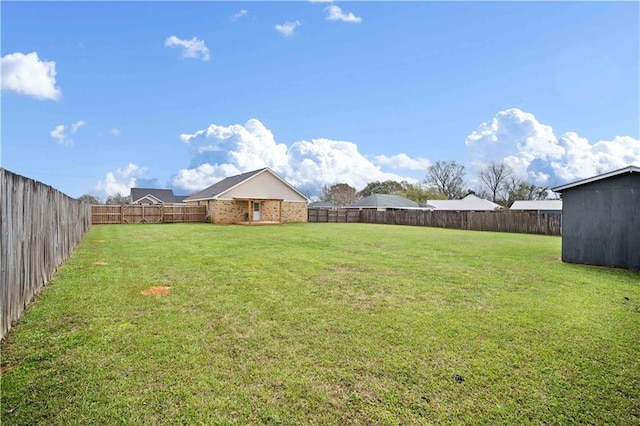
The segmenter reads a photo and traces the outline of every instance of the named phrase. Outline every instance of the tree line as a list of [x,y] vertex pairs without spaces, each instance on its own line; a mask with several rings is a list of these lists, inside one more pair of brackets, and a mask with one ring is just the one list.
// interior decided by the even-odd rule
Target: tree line
[[[372,194],[392,194],[399,195],[419,203],[425,203],[429,200],[448,199],[460,199],[469,194],[474,194],[482,198],[488,199],[498,204],[509,207],[517,200],[541,200],[547,198],[550,188],[537,186],[515,175],[513,169],[503,162],[491,162],[479,171],[478,178],[482,186],[474,190],[465,185],[465,167],[455,161],[437,161],[427,169],[425,179],[418,183],[400,182],[391,180],[370,182],[360,191],[346,183],[338,183],[323,186],[321,191],[320,200],[330,202],[339,207],[345,206]],[[130,196],[116,194],[106,198],[105,204],[130,204]],[[90,204],[103,204],[95,195],[86,194],[78,198]]]
[[[107,197],[104,203],[108,205],[126,205],[130,204],[130,197],[119,193]],[[89,204],[103,204],[101,200],[97,197],[93,195],[89,194],[84,194],[77,199],[83,201]]]
[[360,191],[345,183],[339,183],[323,186],[320,200],[330,202],[339,207],[347,205],[372,194],[392,194],[399,195],[419,203],[425,203],[429,200],[446,199],[460,199],[469,194],[474,194],[482,198],[488,199],[498,204],[509,207],[517,200],[541,200],[547,198],[550,188],[537,186],[515,175],[513,169],[503,162],[492,162],[480,170],[478,176],[481,186],[474,190],[467,187],[465,183],[466,168],[455,161],[437,161],[428,168],[425,179],[418,183],[399,182],[391,180],[370,182]]

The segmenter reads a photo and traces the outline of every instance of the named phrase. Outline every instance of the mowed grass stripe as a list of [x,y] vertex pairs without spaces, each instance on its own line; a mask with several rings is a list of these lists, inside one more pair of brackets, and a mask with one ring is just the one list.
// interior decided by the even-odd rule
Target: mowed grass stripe
[[[627,271],[560,263],[560,237],[361,224],[291,224],[269,227],[216,226],[204,224],[94,226],[2,345],[2,424],[429,424],[433,423],[510,424],[638,424],[640,387],[640,274]],[[167,295],[142,295],[149,287],[169,287]]]

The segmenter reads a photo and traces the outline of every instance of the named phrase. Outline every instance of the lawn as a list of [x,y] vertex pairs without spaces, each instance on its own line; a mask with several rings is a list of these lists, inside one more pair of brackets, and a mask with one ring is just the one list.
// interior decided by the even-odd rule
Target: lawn
[[[267,227],[219,226],[204,224],[94,226],[2,344],[2,424],[448,424],[640,424],[640,273],[621,270],[560,263],[561,239],[556,237],[363,224],[291,224]],[[169,287],[167,295],[143,295],[151,287]]]

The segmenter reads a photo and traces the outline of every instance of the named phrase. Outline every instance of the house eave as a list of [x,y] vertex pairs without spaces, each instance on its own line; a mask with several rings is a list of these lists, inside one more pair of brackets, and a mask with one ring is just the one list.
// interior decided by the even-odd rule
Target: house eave
[[208,197],[206,198],[188,199],[186,199],[182,202],[186,203],[196,201],[206,201],[218,199],[215,197]]
[[284,202],[285,200],[281,198],[268,198],[257,196],[259,197],[233,197],[233,200],[242,201],[280,201]]
[[629,166],[619,169],[606,173],[580,180],[553,188],[552,189],[553,192],[561,192],[565,190],[584,185],[590,183],[609,178],[625,174],[640,173],[640,167],[634,166]]

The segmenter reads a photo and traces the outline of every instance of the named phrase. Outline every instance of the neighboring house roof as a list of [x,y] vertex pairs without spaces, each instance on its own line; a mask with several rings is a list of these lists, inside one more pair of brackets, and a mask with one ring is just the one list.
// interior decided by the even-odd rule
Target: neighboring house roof
[[565,190],[580,186],[597,181],[621,175],[629,173],[640,173],[640,167],[631,165],[626,167],[606,173],[591,177],[553,188],[552,191],[557,192],[561,192]]
[[501,208],[501,206],[492,202],[478,197],[472,194],[470,194],[460,200],[428,200],[428,204],[434,207],[434,210],[461,211],[493,211]]
[[510,208],[510,210],[531,210],[562,211],[562,199],[553,199],[551,200],[519,200],[514,202]]
[[[267,193],[263,185],[259,185],[255,188],[249,188],[247,183],[257,179],[261,176],[266,176],[270,175],[286,187],[304,201],[308,201],[307,197],[269,168],[268,167],[228,177],[202,190],[190,195],[183,200],[188,201],[206,200],[224,198],[278,198]],[[233,191],[244,185],[249,189],[243,191]],[[237,194],[242,193],[242,195]]]
[[333,208],[337,207],[331,202],[327,201],[317,201],[319,202],[314,202],[310,203],[308,207],[311,208]]
[[405,209],[421,209],[421,206],[416,202],[398,195],[384,194],[372,194],[344,207],[347,208],[382,208]]
[[156,203],[181,203],[186,196],[175,196],[171,189],[143,188],[131,188],[131,200],[133,204],[134,204],[143,199],[146,198]]

